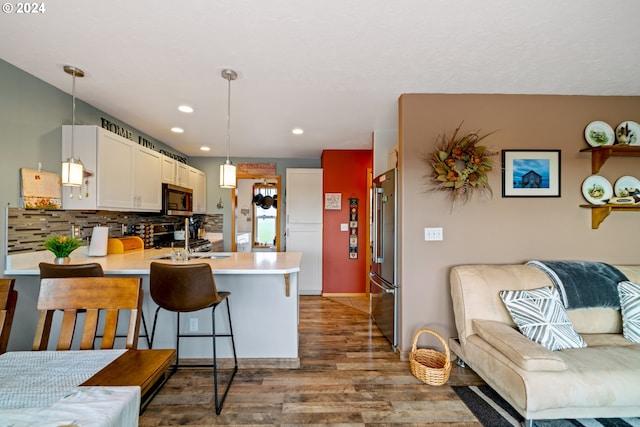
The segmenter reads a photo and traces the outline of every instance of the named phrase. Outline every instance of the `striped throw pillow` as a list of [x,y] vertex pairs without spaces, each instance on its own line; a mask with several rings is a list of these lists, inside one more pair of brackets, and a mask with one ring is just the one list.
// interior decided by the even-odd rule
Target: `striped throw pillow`
[[582,348],[588,346],[582,337],[575,331],[571,322],[567,315],[557,290],[552,286],[529,290],[505,290],[500,292],[500,296],[511,316],[521,333],[531,340],[553,351],[572,348]]
[[636,343],[640,343],[640,285],[634,283],[629,281],[623,281],[618,283],[618,293],[620,298],[620,302],[623,328],[623,336],[629,341]]

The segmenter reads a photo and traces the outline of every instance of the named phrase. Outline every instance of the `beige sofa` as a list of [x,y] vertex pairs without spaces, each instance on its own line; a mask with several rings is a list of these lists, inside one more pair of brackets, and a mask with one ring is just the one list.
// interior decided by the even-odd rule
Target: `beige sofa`
[[[534,419],[636,417],[640,416],[640,344],[633,344],[623,337],[620,310],[597,308],[567,310],[575,330],[588,342],[586,348],[551,351],[523,336],[517,329],[498,294],[502,290],[531,289],[554,285],[545,272],[533,266],[523,265],[466,265],[453,267],[450,274],[451,293],[459,344],[455,342],[451,347],[458,357],[477,373],[525,418],[525,425],[531,426]],[[640,266],[616,266],[631,282],[640,283]]]

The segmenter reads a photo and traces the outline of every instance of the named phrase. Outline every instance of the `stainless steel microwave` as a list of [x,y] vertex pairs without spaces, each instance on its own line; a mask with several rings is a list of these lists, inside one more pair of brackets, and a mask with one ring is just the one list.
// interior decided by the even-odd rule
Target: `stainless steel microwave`
[[178,186],[170,184],[164,183],[162,185],[162,198],[163,214],[167,215],[186,216],[191,216],[193,213],[193,190],[188,188]]

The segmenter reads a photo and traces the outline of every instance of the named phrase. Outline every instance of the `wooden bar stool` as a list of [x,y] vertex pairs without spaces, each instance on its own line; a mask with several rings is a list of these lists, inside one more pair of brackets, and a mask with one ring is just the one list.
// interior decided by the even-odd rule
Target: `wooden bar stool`
[[[53,264],[41,262],[39,265],[40,275],[40,279],[51,278],[61,278],[84,277],[104,277],[104,272],[101,265],[97,263],[75,264]],[[139,336],[145,338],[148,348],[151,348],[151,340],[147,328],[144,312],[141,310],[142,327],[143,325],[144,334]],[[117,335],[116,338],[123,338],[126,336],[121,335]],[[101,338],[99,335],[97,338]]]
[[[173,371],[179,367],[179,348],[180,338],[211,337],[213,344],[213,365],[187,365],[191,367],[213,367],[214,379],[214,390],[216,414],[220,414],[223,404],[235,375],[238,369],[238,365],[232,327],[229,303],[230,292],[218,292],[216,287],[211,268],[207,263],[192,264],[171,264],[152,262],[150,266],[150,291],[152,299],[158,306],[155,313],[151,339],[153,345],[158,315],[161,308],[177,313],[176,340],[176,364]],[[230,337],[233,351],[234,365],[231,377],[221,398],[219,398],[218,385],[218,372],[216,346],[216,340],[220,337]],[[180,329],[180,313],[201,310],[208,308],[212,308],[212,334],[181,334]],[[229,323],[229,333],[217,333],[215,322],[215,309],[222,301],[226,302],[227,312]]]
[[0,279],[0,354],[5,353],[7,348],[11,330],[18,297],[17,291],[14,288],[15,279],[4,279]]

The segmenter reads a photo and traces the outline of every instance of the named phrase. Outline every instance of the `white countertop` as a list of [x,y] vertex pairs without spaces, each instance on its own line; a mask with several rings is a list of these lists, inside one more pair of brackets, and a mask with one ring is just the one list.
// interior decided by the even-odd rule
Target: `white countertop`
[[[203,258],[193,258],[185,262],[190,264],[204,262],[210,264],[214,274],[284,274],[298,272],[300,268],[301,252],[226,252],[224,253],[210,253],[219,256],[227,256],[219,259]],[[112,254],[102,257],[92,257],[87,255],[87,246],[82,246],[71,254],[71,264],[78,264],[94,262],[101,264],[105,274],[148,275],[151,262],[158,262],[175,263],[170,259],[158,259],[171,253],[173,249],[167,248],[133,251],[123,254]],[[54,255],[48,251],[39,251],[11,255],[7,255],[5,275],[39,275],[39,262],[46,262],[53,263]],[[194,256],[198,256],[197,252]]]

